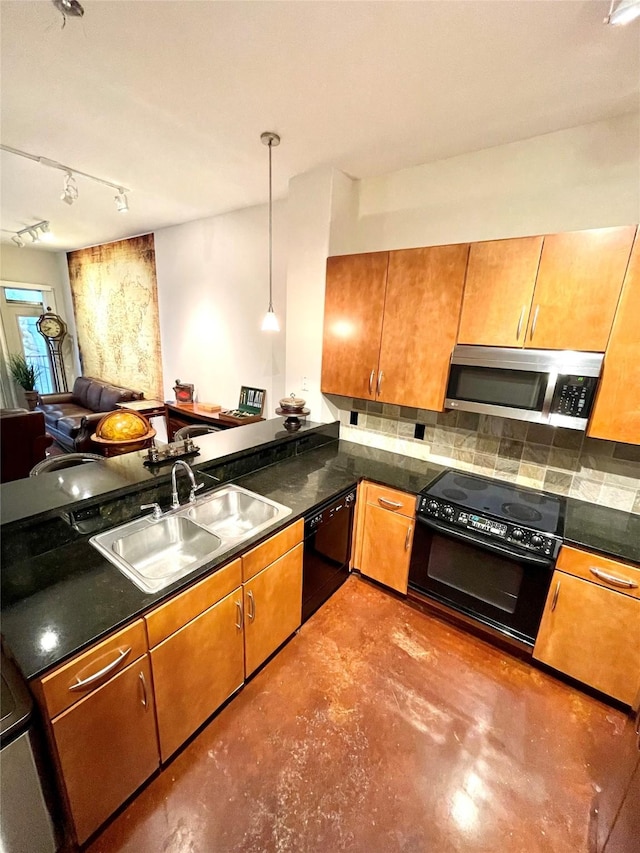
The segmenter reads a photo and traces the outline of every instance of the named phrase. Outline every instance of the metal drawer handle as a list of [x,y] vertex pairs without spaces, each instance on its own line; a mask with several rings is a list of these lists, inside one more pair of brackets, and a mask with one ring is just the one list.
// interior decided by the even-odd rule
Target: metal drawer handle
[[254,597],[252,591],[248,591],[249,607],[249,611],[248,613],[249,619],[252,623],[255,619],[256,612],[255,607],[255,602]]
[[370,374],[369,381],[369,394],[371,394],[373,390],[373,382],[375,374],[375,369],[373,369]]
[[403,504],[396,502],[390,500],[383,497],[378,497],[378,502],[383,505],[391,508],[396,509],[402,508]]
[[131,647],[120,650],[118,658],[107,665],[103,669],[84,679],[78,679],[77,682],[69,686],[69,691],[77,691],[93,684],[100,680],[106,675],[114,671],[131,652]]
[[522,328],[523,321],[525,316],[526,309],[526,305],[523,305],[518,323],[517,328],[517,335],[516,333],[517,340],[519,340]]
[[383,371],[380,371],[378,376],[377,387],[376,395],[379,396],[381,391],[381,384],[383,379],[384,373]]
[[534,336],[537,323],[538,316],[540,308],[540,305],[537,305],[535,310],[531,331],[530,336],[530,340],[532,340]]
[[238,610],[238,620],[235,624],[235,626],[238,630],[242,630],[243,615],[242,608],[242,602],[237,599],[235,603]]
[[553,598],[551,606],[551,613],[555,610],[557,603],[560,589],[561,581],[558,581],[556,587]]
[[407,551],[409,547],[409,544],[412,531],[412,526],[411,524],[407,530],[407,532],[405,542],[405,551]]
[[610,584],[621,588],[630,589],[638,588],[638,584],[632,581],[607,573],[596,567],[590,567],[590,572],[598,578]]
[[144,708],[147,709],[148,705],[147,691],[146,682],[142,670],[139,674],[139,678],[142,686],[142,694],[143,694],[141,702]]

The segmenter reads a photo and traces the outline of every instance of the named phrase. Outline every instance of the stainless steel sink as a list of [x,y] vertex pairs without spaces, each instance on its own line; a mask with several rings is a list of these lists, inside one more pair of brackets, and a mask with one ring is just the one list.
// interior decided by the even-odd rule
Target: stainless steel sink
[[292,511],[288,508],[236,486],[226,486],[208,496],[204,496],[188,509],[188,516],[198,523],[203,525],[226,541],[237,541],[254,534],[278,518],[286,516]]
[[145,516],[90,538],[90,543],[143,591],[152,593],[158,591],[230,550],[276,521],[290,514],[291,509],[237,486],[225,486],[157,519]]

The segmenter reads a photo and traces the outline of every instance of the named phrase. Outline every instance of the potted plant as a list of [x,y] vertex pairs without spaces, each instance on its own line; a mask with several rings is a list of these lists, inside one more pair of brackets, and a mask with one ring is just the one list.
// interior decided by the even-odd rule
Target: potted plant
[[36,389],[36,382],[40,375],[41,369],[28,362],[23,354],[11,354],[9,357],[8,368],[11,375],[16,384],[23,389],[29,411],[33,411],[37,405],[38,397],[38,393]]

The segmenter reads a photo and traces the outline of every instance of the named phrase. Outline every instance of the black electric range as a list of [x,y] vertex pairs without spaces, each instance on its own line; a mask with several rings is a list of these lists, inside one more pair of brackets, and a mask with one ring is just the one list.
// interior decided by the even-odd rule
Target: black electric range
[[409,585],[411,589],[530,648],[534,643],[550,583],[554,563],[562,543],[565,502],[561,496],[546,494],[510,483],[460,471],[447,470],[418,495],[416,513],[417,522],[409,574]]

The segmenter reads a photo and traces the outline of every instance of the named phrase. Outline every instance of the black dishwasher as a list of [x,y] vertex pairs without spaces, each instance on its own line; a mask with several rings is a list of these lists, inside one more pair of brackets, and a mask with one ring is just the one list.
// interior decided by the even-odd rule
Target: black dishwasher
[[306,621],[342,584],[348,578],[351,549],[351,537],[356,493],[354,489],[348,489],[317,508],[305,518],[304,525],[303,589],[302,600],[302,622]]

